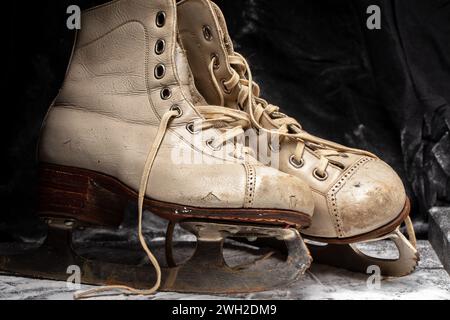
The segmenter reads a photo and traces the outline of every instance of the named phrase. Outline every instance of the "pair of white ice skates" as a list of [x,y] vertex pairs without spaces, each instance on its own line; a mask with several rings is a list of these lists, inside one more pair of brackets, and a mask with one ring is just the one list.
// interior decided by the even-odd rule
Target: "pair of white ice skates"
[[[414,234],[409,217],[409,204],[401,180],[388,165],[369,152],[346,147],[308,134],[296,120],[280,112],[279,108],[262,99],[246,60],[234,51],[221,10],[209,0],[118,0],[85,11],[62,89],[49,110],[42,128],[39,150],[40,172],[40,198],[39,215],[48,221],[49,235],[43,247],[34,253],[0,258],[0,270],[38,277],[65,279],[67,265],[80,265],[83,283],[110,285],[107,289],[117,288],[143,294],[161,290],[219,293],[259,291],[285,285],[294,280],[310,266],[311,258],[299,232],[307,239],[327,245],[308,245],[316,261],[364,272],[369,265],[378,265],[384,275],[402,276],[411,272],[417,263]],[[157,272],[148,266],[129,266],[92,260],[76,254],[71,245],[72,229],[82,226],[118,227],[122,221],[124,209],[130,200],[138,203],[138,231],[140,242]],[[271,239],[283,242],[286,259],[270,265],[264,259],[240,268],[227,266],[221,254],[225,237],[244,239],[264,238],[254,244],[277,247]],[[162,267],[147,245],[142,233],[142,220],[145,209],[169,221],[166,248],[167,263]],[[171,255],[171,236],[176,222],[195,234],[198,240],[195,254],[186,262],[177,264]],[[381,238],[392,238],[399,250],[399,259],[389,260],[365,256],[354,244]],[[402,222],[406,223],[410,242],[401,234],[398,228]],[[150,287],[153,278],[156,282],[153,288],[146,290],[133,289]]]

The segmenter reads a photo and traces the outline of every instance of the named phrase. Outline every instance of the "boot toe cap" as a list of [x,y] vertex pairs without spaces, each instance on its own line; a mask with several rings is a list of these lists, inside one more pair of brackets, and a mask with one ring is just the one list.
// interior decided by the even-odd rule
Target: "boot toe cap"
[[338,214],[337,230],[340,237],[349,237],[363,234],[374,230],[384,226],[395,219],[401,212],[404,207],[406,200],[405,190],[402,181],[392,168],[381,160],[373,160],[366,162],[359,166],[350,177],[344,180],[342,187],[337,191],[334,197],[333,205]]

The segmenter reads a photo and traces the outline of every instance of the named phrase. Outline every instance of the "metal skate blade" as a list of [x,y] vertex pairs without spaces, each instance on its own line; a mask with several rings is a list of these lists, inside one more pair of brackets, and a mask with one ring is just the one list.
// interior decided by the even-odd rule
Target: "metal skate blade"
[[[226,293],[243,293],[269,290],[285,286],[296,280],[310,265],[312,260],[306,247],[298,231],[294,229],[285,229],[277,227],[219,223],[194,221],[190,222],[182,222],[181,226],[197,236],[197,246],[194,255],[185,263],[177,267],[176,272],[172,273],[173,281],[167,281],[164,285],[164,289],[183,292]],[[223,242],[226,237],[241,238],[264,237],[276,238],[283,241],[286,247],[287,255],[284,259],[262,259],[243,266],[231,267],[226,264],[223,255]]]
[[[296,230],[271,227],[210,223],[192,221],[181,224],[184,228],[194,233],[198,237],[194,254],[185,262],[175,266],[162,268],[163,279],[160,290],[197,293],[242,293],[268,290],[288,285],[295,280],[309,267],[311,260],[309,253],[300,235]],[[8,273],[27,277],[49,279],[66,281],[70,275],[67,271],[69,266],[78,266],[81,272],[81,282],[85,284],[102,285],[125,285],[137,288],[147,288],[155,281],[155,274],[153,268],[148,265],[127,265],[96,260],[79,255],[75,252],[72,241],[72,228],[61,226],[52,226],[43,245],[37,249],[14,255],[0,256],[0,270]],[[288,253],[284,259],[275,258],[263,259],[241,266],[228,266],[223,257],[223,246],[225,237],[256,237],[275,237],[282,239]]]
[[366,254],[357,248],[355,244],[319,244],[306,240],[307,245],[310,250],[315,262],[329,265],[340,268],[344,268],[352,271],[366,273],[368,267],[374,265],[379,267],[382,275],[387,276],[394,276],[396,277],[408,275],[414,270],[417,265],[419,258],[418,252],[402,233],[398,229],[382,237],[375,239],[371,239],[365,243],[388,239],[393,241],[398,251],[398,258],[392,259],[373,257]]

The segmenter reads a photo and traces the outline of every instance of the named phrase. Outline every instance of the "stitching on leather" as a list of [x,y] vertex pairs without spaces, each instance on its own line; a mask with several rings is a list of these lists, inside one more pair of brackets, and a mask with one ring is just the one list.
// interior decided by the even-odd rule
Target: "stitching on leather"
[[357,170],[360,166],[369,161],[376,160],[368,157],[364,157],[359,160],[343,174],[343,176],[334,184],[329,193],[327,197],[328,206],[331,207],[331,215],[334,221],[334,226],[337,233],[339,237],[344,237],[345,233],[343,229],[343,224],[342,215],[338,207],[337,202],[337,194],[340,189],[345,185],[346,180],[347,180],[356,173]]
[[244,208],[249,208],[253,207],[256,184],[256,171],[254,167],[254,166],[244,163],[244,167],[246,171],[246,185],[244,201]]
[[317,189],[310,186],[311,191],[313,191],[320,195],[325,197],[326,195],[327,194]]

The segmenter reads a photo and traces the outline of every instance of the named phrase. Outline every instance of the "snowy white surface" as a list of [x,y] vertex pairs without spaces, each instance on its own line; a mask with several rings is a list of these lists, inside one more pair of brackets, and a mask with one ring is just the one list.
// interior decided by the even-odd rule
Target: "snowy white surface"
[[[201,295],[160,292],[150,297],[115,295],[104,296],[96,299],[172,299],[180,300],[203,299],[330,299],[450,299],[450,276],[443,268],[430,245],[427,241],[419,241],[418,246],[421,257],[418,268],[410,275],[399,278],[382,278],[379,289],[367,287],[368,275],[349,272],[345,270],[314,264],[301,279],[286,288],[265,292],[243,295],[222,296],[218,295]],[[68,289],[65,282],[31,279],[0,275],[0,299],[73,299],[73,291]],[[84,290],[90,286],[83,286]],[[385,247],[379,250],[386,251]]]

